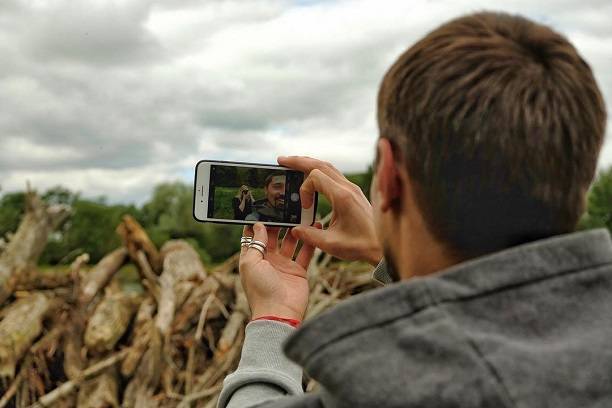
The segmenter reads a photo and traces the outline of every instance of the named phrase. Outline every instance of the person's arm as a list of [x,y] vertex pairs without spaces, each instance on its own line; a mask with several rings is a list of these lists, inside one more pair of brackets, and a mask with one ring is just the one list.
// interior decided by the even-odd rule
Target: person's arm
[[[365,260],[374,265],[381,263],[377,270],[385,270],[381,249],[375,233],[371,205],[358,187],[349,181],[336,169],[328,163],[305,157],[279,158],[279,164],[304,172],[308,175],[300,191],[303,205],[307,208],[311,205],[314,191],[319,191],[330,200],[334,214],[328,229],[322,232],[320,223],[313,227],[296,226],[284,238],[279,248],[278,241],[278,229],[269,229],[267,235],[262,224],[255,224],[254,239],[268,243],[270,255],[266,255],[267,266],[264,271],[261,255],[254,249],[241,251],[240,274],[253,316],[274,315],[302,320],[308,301],[308,286],[305,269],[308,264],[315,246],[339,258]],[[219,404],[221,408],[248,407],[295,392],[300,392],[301,388],[294,390],[280,379],[292,378],[291,367],[282,364],[283,355],[281,345],[285,337],[273,334],[274,321],[264,326],[251,322],[248,326],[239,369],[225,380]],[[295,251],[298,239],[305,243],[295,262],[302,266],[302,270],[288,263]],[[255,327],[263,329],[258,336],[265,341],[254,343]],[[245,227],[245,235],[254,234],[250,227]],[[288,336],[292,328],[285,327]],[[264,372],[273,374],[264,378]],[[298,374],[294,374],[293,378],[297,380]]]
[[257,213],[254,211],[252,211],[252,212],[247,215],[246,214],[245,220],[250,221],[258,221],[258,213]]
[[241,193],[240,202],[239,208],[242,213],[244,213],[246,204],[246,197],[243,193],[242,195]]
[[[304,393],[301,387],[302,369],[286,358],[282,351],[282,345],[285,340],[295,329],[287,324],[269,320],[257,320],[249,323],[246,328],[244,344],[238,369],[224,380],[223,388],[218,401],[217,408],[247,408],[288,395],[296,395]],[[384,257],[373,271],[372,278],[382,284],[392,283],[392,279],[388,273]]]
[[285,357],[282,351],[283,341],[296,329],[288,324],[270,320],[257,320],[249,323],[246,327],[245,336],[240,363],[236,371],[225,378],[217,407],[222,408],[246,408],[287,395],[297,395],[303,393],[302,384],[302,369]]
[[[292,234],[287,233],[281,242],[279,238],[280,228],[267,228],[260,222],[251,227],[246,225],[243,235],[252,237],[266,246],[265,255],[254,248],[241,247],[239,267],[241,280],[250,308],[253,320],[270,316],[287,319],[295,323],[302,320],[308,304],[309,289],[306,269],[314,253],[314,248],[306,243],[302,246],[293,260],[298,241]],[[295,329],[290,324],[267,320],[254,320],[247,325],[239,368],[232,374],[226,377],[217,407],[226,408],[249,407],[271,399],[303,393],[301,385],[302,369],[283,356],[282,343]]]

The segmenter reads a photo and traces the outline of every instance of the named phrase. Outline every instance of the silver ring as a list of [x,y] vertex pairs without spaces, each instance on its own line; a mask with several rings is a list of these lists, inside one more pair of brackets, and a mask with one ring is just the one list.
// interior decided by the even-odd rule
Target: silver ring
[[253,243],[248,246],[249,249],[254,249],[258,251],[263,255],[261,256],[265,256],[265,247],[261,246],[262,245],[254,244]]
[[253,239],[253,237],[247,236],[242,236],[241,239],[241,243],[250,243]]
[[266,247],[266,243],[263,242],[258,240],[253,240],[249,243],[252,245],[258,245],[262,247],[263,247],[264,250]]

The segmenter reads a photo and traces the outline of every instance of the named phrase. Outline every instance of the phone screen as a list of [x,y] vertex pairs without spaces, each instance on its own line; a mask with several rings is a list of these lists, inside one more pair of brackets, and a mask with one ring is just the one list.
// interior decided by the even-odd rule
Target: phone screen
[[298,171],[278,169],[212,164],[210,170],[208,216],[215,219],[238,220],[287,223],[297,224],[301,223],[301,206],[299,190],[304,178],[304,174]]

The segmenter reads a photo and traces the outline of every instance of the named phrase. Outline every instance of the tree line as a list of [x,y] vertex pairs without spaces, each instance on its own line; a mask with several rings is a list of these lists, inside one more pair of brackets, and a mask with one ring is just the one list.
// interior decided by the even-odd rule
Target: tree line
[[[140,206],[107,203],[104,198],[93,199],[81,197],[80,193],[58,186],[45,191],[42,195],[43,200],[51,204],[66,204],[72,207],[72,216],[59,230],[51,235],[47,246],[40,259],[41,264],[68,264],[82,253],[88,253],[93,264],[121,244],[115,230],[124,214],[130,214],[144,227],[152,240],[158,247],[170,239],[185,239],[194,247],[206,264],[214,264],[222,261],[239,250],[239,240],[242,233],[242,226],[200,223],[193,220],[192,211],[193,187],[189,184],[180,182],[157,184],[149,201]],[[612,231],[612,167],[599,173],[588,194],[586,211],[579,224],[580,229],[604,227]],[[4,193],[0,200],[0,238],[6,236],[16,230],[24,212],[25,196],[23,192]],[[368,196],[372,174],[371,167],[367,173],[348,175],[350,180],[360,186]],[[329,202],[320,196],[319,212],[322,216],[331,210]]]

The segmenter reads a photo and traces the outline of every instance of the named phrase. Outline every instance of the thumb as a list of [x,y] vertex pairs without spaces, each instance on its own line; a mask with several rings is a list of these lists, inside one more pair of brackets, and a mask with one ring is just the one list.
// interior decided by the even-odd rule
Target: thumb
[[310,226],[295,226],[291,231],[292,235],[297,239],[302,241],[306,244],[311,246],[320,248],[325,246],[326,236],[326,231],[316,227]]

